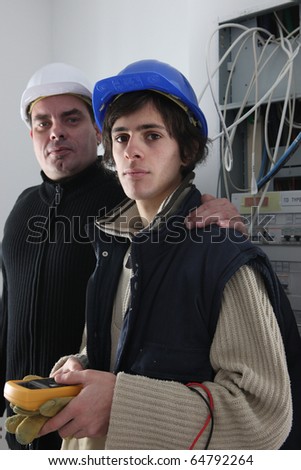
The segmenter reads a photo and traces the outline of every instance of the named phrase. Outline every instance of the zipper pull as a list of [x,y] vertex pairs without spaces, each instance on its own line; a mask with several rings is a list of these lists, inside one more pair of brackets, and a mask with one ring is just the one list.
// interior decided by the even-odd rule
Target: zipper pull
[[58,183],[55,187],[55,205],[59,205],[61,200],[62,190],[61,186]]

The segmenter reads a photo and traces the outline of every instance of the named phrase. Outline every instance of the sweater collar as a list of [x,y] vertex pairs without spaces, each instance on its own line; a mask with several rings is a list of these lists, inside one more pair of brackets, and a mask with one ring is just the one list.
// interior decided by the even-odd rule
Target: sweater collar
[[103,219],[98,219],[96,222],[97,227],[109,234],[123,236],[128,238],[132,238],[138,232],[143,230],[147,231],[159,228],[161,223],[164,222],[177,211],[187,194],[193,186],[193,182],[195,175],[192,171],[190,174],[185,177],[181,184],[177,187],[175,191],[164,200],[159,208],[157,213],[152,222],[146,227],[143,226],[135,201],[128,199],[114,209]]
[[101,160],[99,157],[98,159],[86,168],[80,172],[69,178],[68,178],[61,180],[53,180],[48,177],[44,172],[45,171],[41,171],[41,176],[44,182],[53,186],[59,185],[64,188],[67,187],[77,186],[78,182],[83,180],[85,179],[89,179],[91,176],[95,171],[101,164]]
[[54,195],[58,193],[62,194],[64,192],[73,193],[79,191],[86,190],[87,185],[91,184],[91,179],[97,173],[97,169],[101,168],[101,158],[99,158],[89,166],[79,173],[70,178],[59,181],[52,180],[41,170],[41,176],[43,181],[40,187],[40,194],[42,199],[47,203],[53,202]]

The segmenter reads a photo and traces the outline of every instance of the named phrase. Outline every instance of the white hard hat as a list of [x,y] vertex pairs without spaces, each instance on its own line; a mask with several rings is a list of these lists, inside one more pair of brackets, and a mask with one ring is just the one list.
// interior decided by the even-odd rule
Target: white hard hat
[[28,108],[31,103],[41,97],[43,97],[69,93],[81,95],[90,99],[92,99],[92,92],[93,86],[79,69],[73,66],[63,63],[50,63],[35,72],[29,81],[22,95],[20,109],[22,119],[30,128],[30,122],[28,114]]

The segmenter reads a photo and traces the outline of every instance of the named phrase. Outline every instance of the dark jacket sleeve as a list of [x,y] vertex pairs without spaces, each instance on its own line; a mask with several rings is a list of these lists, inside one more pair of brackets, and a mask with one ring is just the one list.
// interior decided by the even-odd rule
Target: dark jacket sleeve
[[3,391],[5,382],[6,372],[6,354],[7,332],[7,291],[5,271],[4,267],[2,262],[3,289],[2,292],[2,297],[0,303],[0,391],[1,389],[0,398],[0,416],[2,416],[5,410],[5,400],[3,395]]

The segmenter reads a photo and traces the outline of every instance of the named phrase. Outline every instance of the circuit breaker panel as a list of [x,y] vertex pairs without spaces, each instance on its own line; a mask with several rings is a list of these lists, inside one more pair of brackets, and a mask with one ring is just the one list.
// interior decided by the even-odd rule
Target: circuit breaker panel
[[[256,188],[255,182],[260,181],[282,157],[284,153],[301,131],[301,45],[300,26],[301,4],[297,1],[285,6],[256,15],[239,18],[219,25],[219,65],[218,69],[219,89],[218,103],[220,111],[222,137],[221,142],[221,178],[220,193],[230,199],[232,193],[243,191],[253,192]],[[283,180],[284,186],[278,185],[278,190],[301,190],[301,153],[300,151],[298,159],[286,161],[286,168],[290,168],[289,175],[294,178]]]
[[301,335],[301,78],[301,6],[300,1],[292,1],[276,8],[232,19],[219,25],[219,58],[218,71],[219,91],[217,100],[220,120],[220,153],[221,172],[219,194],[231,200],[246,220],[253,243],[259,244],[267,254],[287,294],[296,317],[299,330]]
[[296,317],[300,333],[301,335],[301,191],[279,191],[275,192],[267,192],[258,211],[258,204],[261,197],[243,193],[237,193],[232,195],[232,202],[246,219],[246,223],[250,225],[250,234],[254,243],[259,244],[268,256],[276,273],[287,294]]

